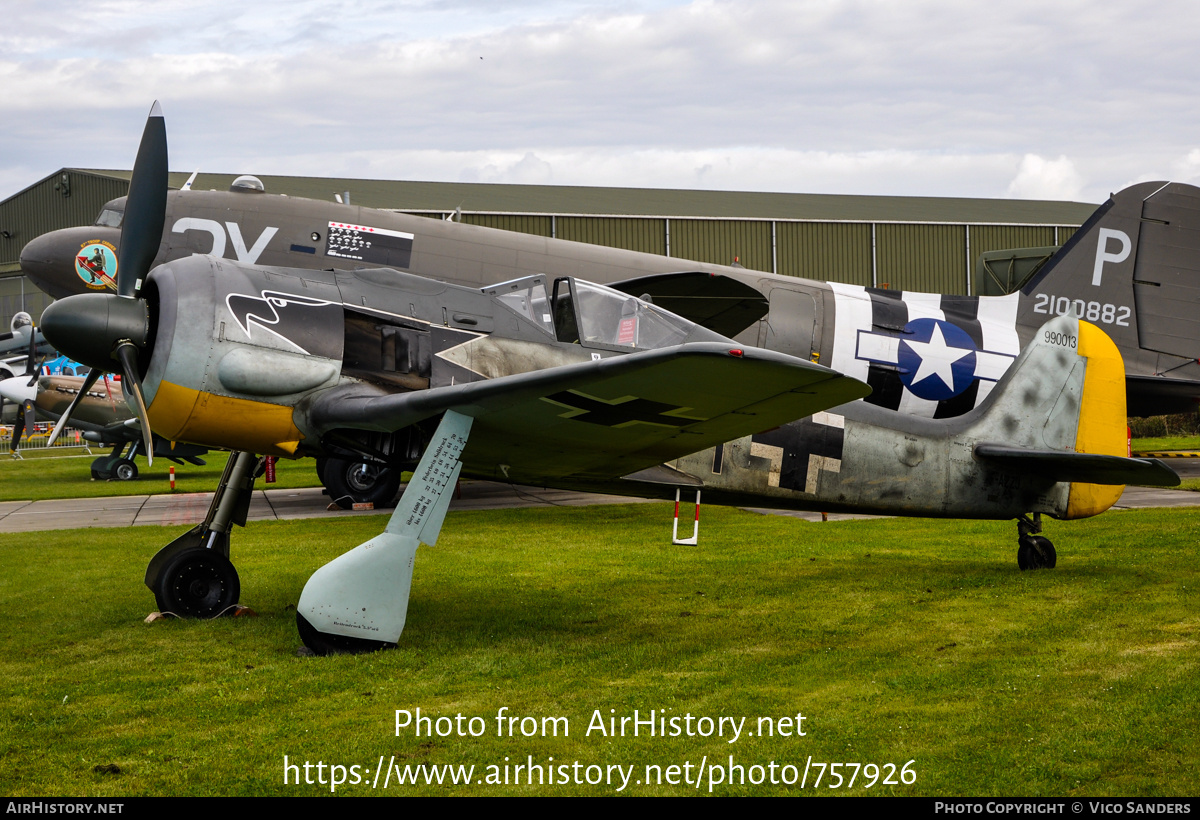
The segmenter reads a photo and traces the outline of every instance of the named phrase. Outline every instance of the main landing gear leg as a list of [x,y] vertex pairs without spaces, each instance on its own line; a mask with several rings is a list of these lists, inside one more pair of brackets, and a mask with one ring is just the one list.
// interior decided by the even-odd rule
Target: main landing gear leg
[[1034,513],[1032,521],[1028,516],[1022,515],[1017,520],[1019,533],[1017,558],[1019,569],[1024,570],[1046,568],[1054,568],[1056,564],[1056,552],[1052,543],[1040,534],[1042,530],[1041,513]]
[[229,459],[204,521],[160,550],[151,560],[146,571],[145,584],[154,593],[159,610],[186,617],[215,618],[236,606],[240,595],[240,580],[230,560],[230,530],[233,525],[245,526],[259,460],[249,452],[233,452]]

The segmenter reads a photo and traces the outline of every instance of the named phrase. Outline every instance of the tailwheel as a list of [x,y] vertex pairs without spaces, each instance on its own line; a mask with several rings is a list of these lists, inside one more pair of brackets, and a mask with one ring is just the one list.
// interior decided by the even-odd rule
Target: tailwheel
[[1018,541],[1018,547],[1017,560],[1020,570],[1024,571],[1037,568],[1037,552],[1029,541],[1029,536],[1022,536]]
[[1017,519],[1019,537],[1017,558],[1019,567],[1022,571],[1043,568],[1055,568],[1057,561],[1056,551],[1051,541],[1042,535],[1041,513],[1033,513],[1032,518],[1021,514]]
[[1030,536],[1035,548],[1040,552],[1042,562],[1040,567],[1047,568],[1055,568],[1057,560],[1056,551],[1051,541],[1043,536]]
[[296,617],[298,631],[303,642],[314,654],[321,656],[336,654],[363,654],[397,647],[394,643],[331,634],[318,631],[298,612]]
[[1021,535],[1018,540],[1018,565],[1021,570],[1027,570],[1045,568],[1055,568],[1057,560],[1056,551],[1052,543],[1047,538],[1037,535]]
[[236,570],[228,558],[215,550],[196,548],[182,551],[172,559],[160,576],[154,590],[159,610],[180,616],[206,619],[218,617],[236,605],[240,596],[240,582]]

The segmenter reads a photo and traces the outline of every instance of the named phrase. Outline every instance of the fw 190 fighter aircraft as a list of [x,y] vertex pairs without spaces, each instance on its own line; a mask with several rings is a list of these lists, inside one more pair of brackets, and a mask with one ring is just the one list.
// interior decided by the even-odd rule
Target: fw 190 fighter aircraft
[[122,231],[116,293],[71,295],[45,309],[43,331],[58,348],[100,371],[122,370],[128,399],[143,425],[171,438],[235,450],[205,522],[161,550],[151,561],[145,578],[162,609],[202,617],[218,615],[238,601],[241,583],[229,559],[229,526],[244,523],[257,455],[322,455],[335,447],[420,463],[384,533],[317,570],[304,589],[296,614],[302,638],[317,653],[394,646],[404,626],[415,550],[436,542],[455,480],[464,475],[552,486],[655,496],[686,486],[712,487],[720,500],[754,499],[774,506],[825,509],[841,503],[906,514],[1022,519],[1019,558],[1023,566],[1053,565],[1054,549],[1038,532],[1042,513],[1065,519],[1094,515],[1113,503],[1122,483],[1177,483],[1177,477],[1158,461],[1123,458],[1124,411],[1121,358],[1102,330],[1070,316],[1049,323],[980,407],[956,420],[932,421],[881,410],[824,412],[867,394],[867,385],[804,359],[744,346],[635,297],[576,278],[535,275],[476,290],[389,269],[322,271],[260,266],[197,254],[152,268],[165,218],[166,140],[162,115],[155,104],[139,149]]

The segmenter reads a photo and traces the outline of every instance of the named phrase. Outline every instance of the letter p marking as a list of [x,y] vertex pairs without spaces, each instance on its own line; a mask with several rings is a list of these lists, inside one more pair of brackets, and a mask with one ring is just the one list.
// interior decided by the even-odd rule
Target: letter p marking
[[[1131,253],[1132,245],[1131,241],[1127,234],[1121,231],[1101,227],[1097,247],[1092,282],[1092,286],[1100,286],[1104,262],[1119,263],[1127,259]],[[1108,253],[1107,248],[1110,239],[1116,239],[1120,244],[1120,249],[1115,253]]]

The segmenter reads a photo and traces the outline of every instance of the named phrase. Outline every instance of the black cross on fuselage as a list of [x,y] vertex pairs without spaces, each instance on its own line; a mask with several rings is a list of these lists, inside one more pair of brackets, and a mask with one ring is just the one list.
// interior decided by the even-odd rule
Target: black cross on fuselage
[[782,457],[779,487],[804,492],[810,456],[817,456],[839,460],[843,457],[844,439],[844,429],[827,424],[819,423],[810,416],[767,432],[753,435],[752,439],[754,443],[782,448]]

